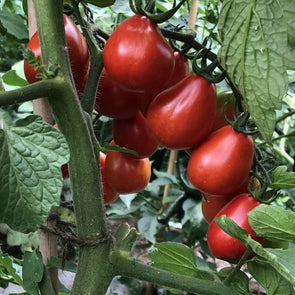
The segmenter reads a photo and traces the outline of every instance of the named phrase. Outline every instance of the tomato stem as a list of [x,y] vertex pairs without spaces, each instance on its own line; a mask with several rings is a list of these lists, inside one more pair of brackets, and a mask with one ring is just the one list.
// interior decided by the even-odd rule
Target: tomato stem
[[247,248],[247,249],[240,260],[239,261],[236,266],[237,267],[234,267],[227,277],[225,279],[223,282],[225,285],[230,285],[231,282],[234,278],[236,274],[244,264],[252,252],[253,252],[252,249]]

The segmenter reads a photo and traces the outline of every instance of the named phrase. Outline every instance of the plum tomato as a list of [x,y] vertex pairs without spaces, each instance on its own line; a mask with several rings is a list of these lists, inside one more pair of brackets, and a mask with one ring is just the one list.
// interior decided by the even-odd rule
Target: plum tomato
[[107,183],[116,191],[121,194],[129,194],[138,192],[144,189],[148,183],[150,179],[151,173],[151,167],[150,162],[148,158],[135,158],[130,156],[126,153],[121,152],[117,151],[107,151],[106,157],[104,171]]
[[174,68],[174,57],[173,50],[161,33],[156,23],[144,15],[134,15],[121,23],[115,30],[107,41],[103,53],[103,60],[106,70],[114,81],[128,89],[140,91],[146,90],[153,91],[162,87],[170,77]]
[[140,109],[144,116],[146,116],[148,108],[153,99],[155,98],[157,94],[166,89],[172,86],[183,79],[184,78],[189,74],[189,63],[187,58],[178,51],[174,51],[174,55],[175,63],[174,69],[170,78],[163,86],[162,89],[157,92],[153,93],[149,91],[145,91],[141,97],[140,98]]
[[252,165],[254,153],[254,146],[252,137],[243,133],[235,131],[231,125],[229,125],[219,129],[212,133],[197,147],[193,151],[189,160],[187,168],[187,175],[192,184],[199,190],[205,193],[213,195],[227,195],[235,193],[247,179]]
[[[78,91],[83,87],[83,80],[85,76],[88,71],[89,63],[89,56],[88,47],[85,39],[83,35],[75,24],[71,19],[71,18],[64,14],[63,17],[65,29],[65,33],[70,62],[74,80]],[[41,50],[38,33],[36,32],[29,41],[27,46],[35,55],[35,57],[41,56]],[[35,71],[34,66],[29,65],[25,59],[24,64],[24,73],[27,80],[30,84],[41,80],[35,77],[38,71]]]
[[98,113],[108,117],[121,119],[131,117],[136,114],[139,110],[139,94],[136,92],[129,91],[121,87],[114,81],[112,79],[103,67],[99,80],[96,95],[96,100],[94,106],[94,108]]
[[[246,246],[242,243],[226,233],[216,224],[214,219],[210,224],[208,229],[207,236],[207,240],[209,249],[213,256],[217,258],[225,260],[230,262],[235,263],[242,257],[246,250]],[[245,193],[237,196],[221,209],[217,215],[217,217],[222,215],[226,215],[226,217],[231,219],[241,227],[245,229],[248,235],[251,235],[251,238],[258,242],[262,244],[265,238],[261,237],[257,237],[256,234],[250,226],[248,222],[248,212],[261,204],[259,201],[255,200],[253,196],[249,193]]]
[[147,124],[146,119],[141,112],[139,112],[131,118],[123,119],[114,119],[112,129],[113,127],[113,139],[119,146],[127,148],[132,150],[138,153],[138,158],[145,158],[150,156],[156,151],[158,147],[158,143],[153,136]]
[[118,199],[119,195],[119,193],[114,190],[108,183],[106,180],[105,174],[104,170],[105,164],[106,155],[102,152],[100,152],[100,165],[101,177],[103,193],[103,200],[105,205],[112,203]]
[[161,146],[172,149],[178,150],[183,149],[187,149],[197,146],[210,132],[214,121],[216,110],[216,90],[215,85],[209,82],[204,78],[193,73],[191,73],[183,79],[173,86],[159,93],[151,103],[148,109],[147,118],[148,126]]

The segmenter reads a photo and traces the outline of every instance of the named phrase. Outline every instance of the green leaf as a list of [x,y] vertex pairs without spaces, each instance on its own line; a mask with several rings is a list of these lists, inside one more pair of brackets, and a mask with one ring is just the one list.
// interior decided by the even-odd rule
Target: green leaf
[[267,295],[282,295],[280,294],[289,295],[295,295],[294,289],[291,283],[283,277],[282,277],[278,271],[274,269],[270,263],[266,263],[258,258],[255,258],[247,263],[248,270],[253,277],[263,286],[266,291]]
[[[234,273],[232,278],[230,281],[230,286],[240,295],[249,295],[253,294],[249,291],[249,278],[243,271],[239,270]],[[232,274],[233,268],[229,267],[224,267],[226,268],[222,268],[218,273],[218,276],[222,278],[224,280],[230,274]]]
[[69,161],[69,152],[67,143],[62,133],[58,131],[53,127],[43,122],[39,116],[31,115],[24,119],[20,119],[13,124],[0,131],[0,221],[9,225],[12,229],[26,233],[32,231],[36,231],[39,227],[47,218],[52,206],[58,206],[63,183],[61,171],[60,167]]
[[295,172],[288,172],[286,166],[279,166],[273,171],[271,179],[270,187],[274,189],[287,189],[294,188],[295,186]]
[[156,241],[156,236],[160,230],[161,230],[165,227],[157,221],[157,216],[153,215],[151,215],[146,212],[143,217],[138,220],[137,226],[138,230],[142,236],[152,243],[154,244]]
[[77,272],[77,266],[74,262],[70,261],[67,260],[63,262],[61,258],[51,256],[48,260],[46,267],[52,267],[75,273]]
[[23,19],[17,14],[11,12],[7,9],[5,8],[2,10],[0,10],[0,18],[3,25],[7,30],[7,32],[15,37],[20,40],[29,38],[28,30]]
[[[295,8],[294,1],[286,0],[281,0],[285,17],[284,18],[287,24],[288,40],[290,47],[295,47],[295,25],[293,19],[294,14],[295,12]],[[294,64],[294,59],[293,62]]]
[[13,257],[7,255],[2,253],[1,248],[0,250],[0,270],[1,276],[2,278],[4,273],[5,274],[7,280],[21,286],[23,285],[22,278],[22,266],[20,265],[20,261],[19,261]]
[[271,238],[274,240],[284,241],[295,242],[295,213],[291,211],[288,211],[278,206],[273,206],[262,204],[252,210],[248,214],[248,220],[250,225],[258,236],[262,236],[266,238]]
[[[233,237],[245,244],[246,247],[250,249],[266,262],[271,264],[277,272],[279,272],[286,280],[295,285],[295,277],[293,271],[281,260],[274,253],[278,250],[270,249],[264,249],[261,244],[250,238],[250,236],[247,236],[246,230],[243,229],[236,224],[233,220],[228,218],[224,214],[222,216],[215,218],[215,222],[228,234]],[[282,250],[285,251],[287,250]]]
[[2,76],[2,78],[3,82],[9,85],[16,86],[20,86],[20,87],[28,85],[28,82],[22,78],[18,76],[15,70],[11,70],[7,72]]
[[[264,1],[246,0],[224,0],[222,6],[219,23],[219,31],[222,42],[218,55],[221,64],[225,69],[234,83],[243,95],[246,105],[260,132],[267,142],[271,144],[271,139],[275,126],[275,110],[281,108],[282,98],[286,93],[288,84],[287,79],[285,56],[290,55],[290,49],[288,45],[287,27],[281,2],[272,0],[267,2],[267,6]],[[282,0],[282,5],[286,2]]]
[[40,252],[36,252],[27,252],[24,254],[23,269],[23,286],[26,291],[31,295],[38,295],[40,294],[38,286],[38,283],[41,282],[43,275],[43,267],[42,256]]
[[169,271],[175,273],[198,278],[206,279],[210,280],[212,278],[208,273],[198,270],[196,263],[196,258],[194,252],[188,247],[183,244],[171,242],[164,242],[160,243],[156,243],[150,250],[148,255],[151,260],[154,267]]

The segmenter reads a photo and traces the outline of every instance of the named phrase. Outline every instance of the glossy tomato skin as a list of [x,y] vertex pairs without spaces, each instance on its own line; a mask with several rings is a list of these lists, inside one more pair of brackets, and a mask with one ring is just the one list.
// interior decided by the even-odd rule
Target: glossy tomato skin
[[189,74],[189,63],[187,58],[178,51],[174,51],[174,56],[175,64],[174,69],[170,78],[163,86],[158,92],[152,93],[149,91],[147,91],[141,96],[140,101],[140,109],[144,116],[146,116],[148,108],[153,99],[155,98],[157,94],[166,89],[172,86],[183,79],[184,78]]
[[187,174],[190,181],[196,188],[205,193],[213,195],[227,195],[236,192],[245,181],[249,175],[253,160],[254,148],[252,137],[233,130],[232,126],[228,125],[219,129],[208,136],[192,153],[187,166]]
[[108,117],[120,119],[132,117],[134,115],[139,111],[139,98],[141,94],[131,91],[124,89],[117,84],[110,76],[103,67],[99,80],[96,95],[96,99],[95,103],[94,108],[98,113]]
[[147,119],[148,125],[158,142],[164,147],[177,150],[184,149],[188,149],[197,145],[208,135],[212,127],[216,110],[216,92],[215,85],[210,83],[204,78],[192,73],[176,84],[157,95],[148,108]]
[[139,15],[134,15],[121,23],[112,34],[106,43],[103,53],[103,60],[105,67],[111,78],[122,86],[128,89],[143,91],[144,90],[155,90],[161,87],[171,76],[174,66],[174,58],[173,51],[169,44],[163,36],[155,22],[151,21],[147,16]]
[[[64,14],[63,17],[65,28],[65,32],[68,52],[72,71],[75,83],[77,88],[80,89],[83,87],[83,80],[88,70],[89,64],[89,54],[87,44],[85,39],[83,35],[73,21],[68,16]],[[41,57],[41,49],[37,31],[32,37],[29,42],[27,46],[35,55],[36,57],[39,56]],[[26,78],[29,83],[33,83],[40,80],[35,77],[38,72],[34,70],[34,66],[30,66],[27,61],[24,61],[24,71]]]
[[106,157],[104,172],[105,174],[106,180],[111,187],[116,191],[121,194],[129,194],[138,192],[144,189],[148,183],[150,179],[151,173],[151,166],[148,158],[144,158],[140,159],[128,156],[128,154],[116,151],[108,151]]
[[204,218],[208,224],[210,224],[217,214],[225,205],[231,201],[234,197],[230,195],[228,196],[214,196],[206,194],[202,199],[201,208],[202,206],[202,213]]
[[118,198],[119,197],[119,193],[114,190],[108,183],[105,176],[105,171],[104,171],[106,155],[104,153],[100,152],[100,164],[101,178],[103,189],[103,196],[104,204],[106,205],[115,202]]
[[[235,263],[242,257],[246,250],[246,246],[239,241],[225,233],[216,223],[214,219],[209,226],[207,236],[207,240],[210,252],[216,257],[231,262]],[[248,218],[247,213],[253,209],[261,204],[259,201],[255,200],[251,194],[246,193],[237,196],[221,209],[217,215],[217,217],[224,215],[229,218],[236,222],[238,225],[246,230],[248,235],[251,235],[251,238],[258,242],[262,244],[265,238],[261,237],[257,237],[255,233],[248,223]]]
[[139,112],[131,118],[123,119],[113,119],[113,139],[119,146],[127,148],[133,150],[137,152],[139,158],[145,158],[150,156],[156,151],[158,147],[158,143],[153,136],[147,124],[146,119],[141,112]]

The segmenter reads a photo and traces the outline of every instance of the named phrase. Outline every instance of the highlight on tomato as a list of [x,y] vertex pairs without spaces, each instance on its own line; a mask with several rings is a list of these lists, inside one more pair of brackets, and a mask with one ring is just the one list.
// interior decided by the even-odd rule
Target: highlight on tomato
[[140,97],[140,109],[144,116],[146,117],[148,108],[151,102],[153,101],[157,94],[166,89],[174,85],[178,82],[180,81],[188,75],[189,75],[189,62],[187,58],[178,51],[176,50],[175,49],[174,54],[175,65],[171,76],[167,82],[163,85],[162,89],[158,91],[153,93],[148,90],[143,93]]
[[158,142],[156,141],[147,124],[146,119],[141,112],[139,112],[133,116],[129,118],[123,119],[114,119],[112,128],[113,134],[113,139],[119,146],[127,148],[137,152],[139,158],[145,158],[151,156],[157,150],[158,146]]
[[[247,248],[244,244],[232,237],[226,233],[216,224],[214,219],[210,224],[208,229],[207,236],[207,240],[209,249],[213,256],[217,258],[222,259],[228,261],[232,263],[236,263],[244,254]],[[248,212],[261,204],[259,201],[255,200],[253,196],[249,193],[245,193],[237,196],[221,209],[217,215],[217,217],[224,215],[237,223],[241,227],[247,231],[247,235],[251,235],[251,238],[258,242],[262,244],[264,241],[264,237],[257,237],[256,234],[250,226],[248,220]]]
[[205,193],[213,195],[228,195],[236,192],[239,188],[247,179],[250,173],[254,154],[254,146],[252,137],[243,133],[235,131],[231,125],[228,125],[221,128],[212,133],[197,147],[193,151],[189,160],[187,168],[187,175],[192,184],[199,190]]
[[188,149],[196,146],[207,137],[211,130],[214,121],[216,110],[216,90],[215,85],[211,83],[201,76],[191,73],[183,79],[173,86],[159,93],[151,103],[148,109],[147,118],[148,126],[161,146],[172,149],[178,150],[183,149]]
[[151,175],[151,167],[150,163],[149,158],[136,158],[131,156],[127,153],[116,151],[107,151],[104,169],[104,171],[107,183],[116,191],[121,194],[129,194],[138,192],[144,189],[147,185],[150,179]]
[[114,81],[106,71],[105,66],[101,72],[96,93],[96,100],[94,106],[94,108],[98,113],[111,118],[115,118],[119,119],[132,117],[134,115],[139,111],[139,98],[142,94],[132,91],[127,90],[119,86],[117,82]]
[[[71,67],[76,87],[78,92],[81,92],[84,87],[82,83],[85,83],[85,75],[87,74],[89,65],[89,56],[88,47],[85,38],[71,18],[64,13],[63,18],[65,29],[65,34]],[[38,32],[36,32],[29,41],[27,47],[34,53],[36,58],[40,56],[42,62],[40,42],[39,39]],[[35,77],[38,72],[34,68],[34,66],[29,65],[28,61],[24,60],[24,73],[27,80],[30,84],[39,81],[40,79]]]
[[128,89],[140,91],[148,90],[152,92],[162,87],[170,77],[174,68],[174,57],[173,50],[161,33],[156,23],[144,15],[134,15],[121,23],[115,30],[107,41],[103,53],[103,60],[106,70],[113,80],[122,86]]

